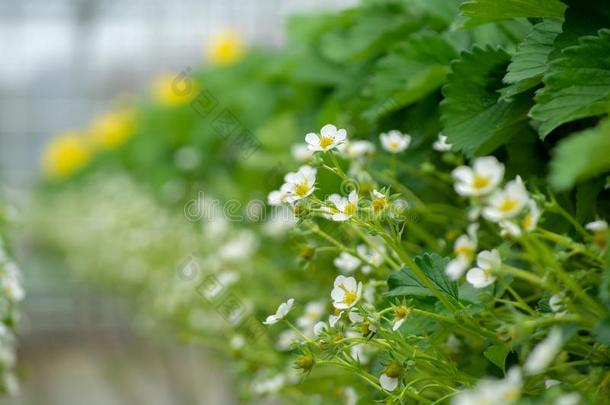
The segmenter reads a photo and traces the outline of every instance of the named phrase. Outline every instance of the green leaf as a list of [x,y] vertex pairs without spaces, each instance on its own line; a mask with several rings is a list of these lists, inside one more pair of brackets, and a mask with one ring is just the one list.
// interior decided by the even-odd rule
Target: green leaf
[[601,122],[597,127],[589,129],[576,133],[560,142],[554,150],[553,157],[551,164],[550,183],[557,190],[565,190],[570,188],[577,182],[594,177],[610,170],[610,118]]
[[484,356],[503,371],[505,371],[505,364],[506,358],[510,350],[506,345],[499,344],[495,344],[490,346],[483,352]]
[[[434,253],[426,253],[422,255],[415,257],[414,260],[417,265],[426,275],[438,290],[451,297],[457,300],[458,296],[457,284],[449,279],[445,274],[444,270],[448,260]],[[418,277],[407,266],[400,271],[392,273],[388,279],[388,289],[387,296],[396,297],[404,296],[421,297],[434,297],[434,294],[425,285],[420,282]]]
[[509,141],[514,135],[529,131],[527,112],[530,107],[529,94],[524,93],[509,101],[500,98],[500,94],[497,90],[502,87],[502,80],[511,56],[501,49],[475,47],[469,52],[462,53],[461,58],[452,64],[452,71],[448,78],[448,82],[443,88],[444,99],[441,104],[441,121],[443,125],[443,131],[455,148],[469,155],[488,154],[501,145]]
[[342,63],[352,61],[362,60],[387,49],[388,44],[405,37],[409,34],[420,29],[426,21],[414,15],[401,4],[389,2],[385,4],[370,5],[344,11],[340,15],[333,30],[326,33],[321,37],[320,48],[322,54],[331,61]]
[[460,6],[460,10],[466,19],[463,27],[472,27],[481,24],[515,18],[525,18],[534,17],[562,19],[567,6],[558,0],[505,0],[501,1],[495,0],[473,0],[466,1]]
[[549,55],[553,49],[553,44],[556,37],[561,31],[561,22],[557,20],[544,20],[533,27],[532,31],[519,46],[507,69],[507,73],[504,77],[503,81],[508,84],[512,85],[504,91],[504,95],[508,97],[529,89],[539,84],[548,66],[546,62]]
[[409,41],[396,47],[377,63],[374,76],[371,82],[371,89],[374,98],[371,102],[371,108],[365,113],[373,119],[417,101],[439,88],[445,81],[450,70],[449,65],[451,61],[457,57],[457,53],[446,39],[435,33],[424,33],[410,37]]
[[601,29],[597,36],[589,36],[581,38],[578,45],[566,48],[561,56],[552,61],[548,70],[543,79],[545,86],[536,96],[536,104],[530,112],[531,117],[542,122],[539,128],[540,136],[544,139],[549,133],[562,124],[582,118],[606,114],[610,109],[610,44],[610,29]]
[[607,320],[600,320],[595,326],[592,331],[593,336],[597,342],[601,343],[607,346],[610,346],[610,320],[606,319]]

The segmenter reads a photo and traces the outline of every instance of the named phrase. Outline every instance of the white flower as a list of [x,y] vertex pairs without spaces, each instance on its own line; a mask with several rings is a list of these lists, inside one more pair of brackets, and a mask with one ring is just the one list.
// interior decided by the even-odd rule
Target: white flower
[[322,332],[328,328],[328,325],[323,321],[319,321],[314,325],[313,330],[314,336],[319,336]]
[[503,190],[500,190],[492,194],[488,202],[488,206],[484,208],[483,215],[489,220],[496,222],[505,219],[514,217],[520,213],[529,200],[529,195],[520,177],[518,175],[513,181],[509,182]]
[[597,220],[586,224],[585,227],[588,230],[594,232],[606,232],[608,229],[608,225],[606,221],[602,220]]
[[314,133],[308,133],[305,138],[305,140],[309,145],[309,150],[314,151],[329,151],[345,141],[347,133],[345,129],[337,129],[333,124],[326,124],[320,131],[320,136]]
[[284,184],[279,190],[276,190],[269,193],[267,198],[268,204],[274,206],[278,206],[286,203],[290,201],[290,187],[288,184]]
[[330,327],[334,327],[336,324],[340,319],[343,314],[344,311],[335,310],[335,313],[330,315],[328,319]]
[[549,306],[552,312],[557,313],[557,315],[564,315],[567,311],[565,310],[565,306],[563,302],[563,297],[559,295],[552,295],[549,299]]
[[492,156],[476,158],[472,168],[467,166],[461,166],[453,170],[452,175],[455,181],[454,187],[457,193],[463,196],[477,196],[486,194],[495,189],[502,179],[504,174],[504,165]]
[[20,272],[17,266],[14,263],[10,262],[5,265],[5,273],[3,276],[1,281],[3,290],[10,299],[14,301],[21,301],[25,296],[25,292],[21,284],[20,277]]
[[456,395],[452,401],[452,405],[508,405],[517,401],[521,397],[522,381],[521,371],[516,366],[510,369],[505,378],[500,380],[486,379],[481,380],[473,389],[463,391]]
[[278,340],[276,344],[276,348],[281,351],[286,351],[291,349],[292,344],[299,341],[299,336],[296,331],[291,329],[287,329],[280,333]]
[[374,153],[375,149],[374,145],[370,142],[365,140],[359,140],[355,141],[346,141],[342,144],[338,145],[337,148],[342,155],[346,158],[351,159],[356,159],[365,156],[371,155]]
[[562,343],[562,335],[559,329],[556,328],[551,330],[547,337],[536,346],[532,351],[525,362],[524,369],[528,374],[537,374],[545,370],[555,358],[561,349]]
[[358,204],[358,196],[356,190],[350,192],[347,198],[339,196],[338,194],[332,194],[328,199],[336,208],[328,207],[324,207],[327,212],[331,215],[331,219],[338,222],[345,221],[349,219],[356,213]]
[[383,148],[387,151],[393,153],[400,153],[407,149],[410,144],[411,140],[411,135],[404,134],[397,130],[392,130],[387,133],[382,133],[380,136],[380,140]]
[[253,383],[252,388],[253,392],[259,395],[276,393],[284,386],[286,382],[286,378],[284,374],[278,374],[273,377],[266,380],[260,381]]
[[577,405],[581,403],[581,398],[580,394],[576,392],[571,392],[573,393],[566,394],[561,396],[556,399],[555,404],[556,405]]
[[306,304],[304,314],[297,319],[297,325],[303,328],[308,328],[315,324],[321,317],[326,305],[321,301],[313,301]]
[[396,389],[400,380],[397,378],[390,377],[386,374],[385,373],[380,375],[379,381],[382,388],[388,391],[392,391]]
[[476,288],[484,288],[492,284],[496,278],[492,273],[495,270],[499,269],[501,266],[501,259],[497,250],[494,249],[490,251],[485,250],[480,252],[477,257],[477,263],[478,267],[475,267],[468,271],[466,278],[468,282]]
[[352,273],[360,266],[361,262],[358,258],[346,252],[340,252],[342,253],[333,260],[334,265],[343,273]]
[[377,249],[369,248],[369,246],[362,244],[357,246],[356,250],[360,257],[364,258],[367,264],[364,265],[361,270],[363,274],[367,274],[371,273],[374,267],[378,267],[382,264],[384,260],[383,256],[380,252],[385,252],[385,249],[384,245],[378,245]]
[[218,251],[218,257],[222,260],[230,262],[239,262],[247,260],[258,246],[258,240],[256,235],[251,231],[243,228],[235,237],[224,243]]
[[[355,344],[351,346],[350,351],[350,356],[361,364],[365,365],[369,363],[370,359],[370,347],[366,344],[361,343],[359,344]],[[349,331],[346,333],[346,337],[354,337],[359,336],[361,334]]]
[[287,202],[294,202],[310,195],[315,190],[316,169],[306,165],[299,167],[298,172],[291,172],[285,175],[285,185],[280,190],[288,193]]
[[269,325],[275,324],[285,317],[289,312],[292,308],[295,300],[291,298],[284,303],[280,304],[275,314],[269,315],[263,323]]
[[313,152],[309,148],[307,144],[299,143],[301,144],[296,144],[292,145],[291,150],[291,154],[294,159],[298,162],[303,163],[307,163],[313,157]]
[[239,350],[245,346],[245,338],[241,335],[238,334],[233,336],[230,341],[230,345],[231,349],[235,350]]
[[375,296],[376,290],[374,285],[368,284],[370,285],[365,286],[364,289],[363,295],[364,299],[367,303],[374,304],[375,302]]
[[477,237],[476,233],[478,229],[478,225],[476,223],[468,226],[467,234],[459,236],[454,243],[454,253],[457,257],[450,261],[445,268],[445,272],[450,279],[455,280],[459,279],[461,277],[472,261],[475,252],[477,247]]
[[347,277],[340,275],[335,278],[334,287],[331,293],[331,297],[333,300],[333,306],[336,308],[341,310],[350,308],[358,302],[362,295],[362,290],[363,286],[361,282],[357,283],[356,279],[352,277]]
[[395,319],[392,329],[394,331],[398,330],[402,325],[407,318],[410,312],[410,309],[406,307],[401,305],[402,306],[399,306],[394,309]]
[[560,385],[562,383],[558,380],[552,379],[545,379],[544,382],[545,388],[548,389],[554,386]]
[[358,396],[356,390],[352,387],[345,387],[342,392],[345,400],[344,404],[347,405],[357,405],[358,400]]
[[450,151],[453,145],[448,143],[447,142],[447,136],[440,134],[439,133],[437,141],[435,141],[433,145],[433,149],[440,152]]
[[262,229],[264,234],[273,237],[278,238],[284,236],[286,232],[293,228],[297,223],[298,221],[294,214],[293,209],[289,206],[282,206],[273,208],[271,212],[271,216],[268,221],[264,223]]
[[523,219],[521,225],[525,231],[529,232],[533,231],[536,227],[538,223],[541,213],[536,203],[532,198],[528,202],[528,211],[527,215]]

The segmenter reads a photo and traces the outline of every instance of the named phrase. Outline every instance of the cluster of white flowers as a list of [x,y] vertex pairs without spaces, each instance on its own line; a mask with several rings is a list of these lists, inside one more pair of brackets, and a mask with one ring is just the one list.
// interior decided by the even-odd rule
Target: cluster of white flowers
[[[455,190],[459,195],[471,197],[472,207],[469,216],[470,221],[477,221],[480,216],[500,226],[502,235],[509,235],[513,237],[519,237],[525,232],[529,232],[535,229],[541,214],[536,202],[531,198],[522,180],[519,176],[508,182],[502,189],[500,186],[504,176],[504,165],[492,156],[476,158],[471,166],[460,166],[453,170],[454,186]],[[469,225],[467,234],[457,237],[454,247],[455,258],[449,262],[445,270],[447,275],[453,280],[459,279],[466,271],[474,260],[477,249],[477,239],[478,223],[474,222]],[[471,268],[466,275],[466,280],[476,288],[483,288],[492,284],[496,278],[494,274],[503,265],[498,251],[494,249],[481,251],[476,256],[476,267]]]
[[18,267],[10,258],[5,248],[4,241],[0,234],[0,299],[2,311],[2,320],[0,323],[0,368],[2,372],[0,375],[0,389],[6,393],[13,394],[18,390],[18,382],[12,371],[15,364],[16,357],[14,343],[15,345],[15,338],[13,332],[13,324],[17,315],[15,306],[19,302],[24,299],[25,295],[21,279],[21,273]]
[[504,176],[504,165],[492,156],[488,156],[475,159],[472,166],[460,166],[453,170],[452,175],[455,182],[454,186],[457,193],[463,196],[472,197],[473,207],[471,211],[470,220],[477,220],[480,214],[488,220],[499,224],[504,234],[519,237],[522,233],[531,231],[536,228],[541,213],[536,203],[530,196],[526,189],[522,180],[519,176],[507,183],[504,188],[499,188]]

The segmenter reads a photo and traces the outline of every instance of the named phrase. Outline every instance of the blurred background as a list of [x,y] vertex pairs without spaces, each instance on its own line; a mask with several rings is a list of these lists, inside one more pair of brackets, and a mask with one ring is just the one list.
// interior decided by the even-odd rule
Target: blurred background
[[[46,142],[54,134],[85,126],[94,116],[107,109],[113,99],[146,93],[154,77],[164,72],[174,72],[205,63],[205,45],[218,32],[230,30],[240,33],[248,47],[255,46],[273,47],[282,44],[286,16],[312,9],[338,9],[356,2],[348,0],[130,0],[3,0],[0,4],[0,110],[0,174],[3,196],[16,211],[27,203],[29,187],[36,182],[40,171],[40,156]],[[20,391],[16,397],[0,400],[1,404],[82,404],[85,399],[87,404],[235,404],[230,377],[223,368],[223,358],[217,353],[183,345],[168,346],[162,336],[143,339],[132,329],[134,315],[119,293],[113,295],[75,277],[47,257],[41,258],[32,252],[36,247],[19,238],[15,245],[17,258],[23,270],[27,299],[22,305],[18,348]],[[135,322],[152,322],[144,318]]]

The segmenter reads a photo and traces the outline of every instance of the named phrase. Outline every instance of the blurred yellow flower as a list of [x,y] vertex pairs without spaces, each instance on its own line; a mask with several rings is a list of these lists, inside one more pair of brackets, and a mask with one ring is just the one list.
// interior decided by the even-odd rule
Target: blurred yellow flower
[[111,112],[95,119],[92,124],[89,130],[89,139],[95,147],[99,147],[103,149],[115,149],[125,143],[133,134],[135,126],[135,111],[130,109],[128,110]]
[[175,74],[177,73],[163,73],[155,78],[153,82],[152,91],[153,98],[160,104],[168,106],[176,106],[188,102],[198,94],[200,87],[194,80],[185,73]]
[[43,153],[42,164],[44,172],[49,176],[55,178],[63,178],[69,176],[83,167],[91,159],[91,149],[89,144],[86,139],[77,132],[68,132],[51,139]]
[[245,45],[240,35],[236,32],[231,31],[227,31],[215,35],[208,46],[207,55],[211,64],[216,65],[227,65],[235,63],[242,59],[245,53]]

